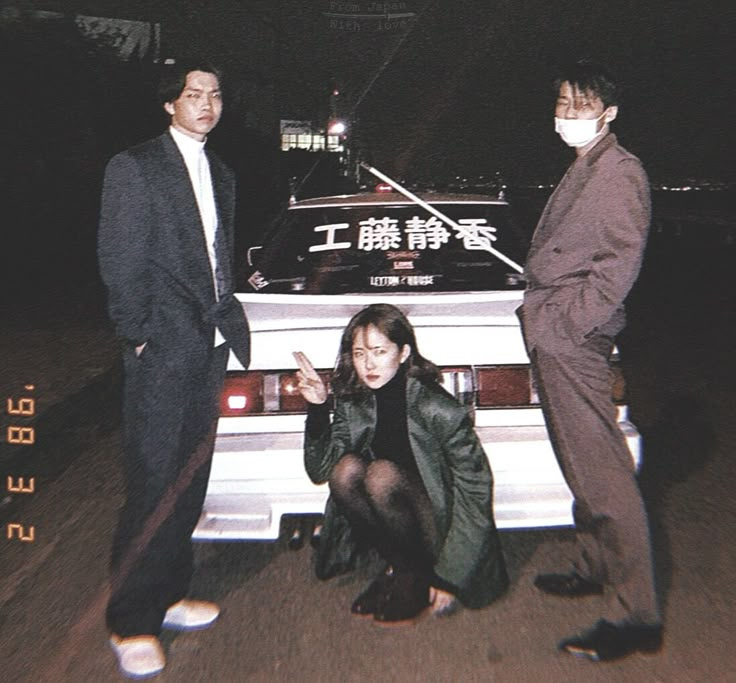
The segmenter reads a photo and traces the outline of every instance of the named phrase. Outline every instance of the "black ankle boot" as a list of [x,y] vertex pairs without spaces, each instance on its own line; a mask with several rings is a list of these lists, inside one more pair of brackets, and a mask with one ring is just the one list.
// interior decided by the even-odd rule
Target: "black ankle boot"
[[395,575],[393,568],[389,565],[385,570],[381,572],[361,594],[354,601],[351,606],[351,613],[358,615],[371,615],[376,613],[381,607],[385,598],[386,593],[389,591]]
[[374,618],[377,622],[388,623],[393,623],[412,620],[429,606],[429,592],[430,584],[428,578],[406,570],[395,569],[393,580],[385,594],[384,599],[374,614]]

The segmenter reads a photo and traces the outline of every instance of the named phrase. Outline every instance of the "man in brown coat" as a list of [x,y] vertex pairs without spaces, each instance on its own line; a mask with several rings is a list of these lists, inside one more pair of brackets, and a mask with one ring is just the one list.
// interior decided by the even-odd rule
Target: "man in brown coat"
[[603,593],[607,586],[609,599],[603,617],[591,630],[560,642],[560,650],[596,661],[616,659],[636,651],[655,652],[662,644],[662,626],[654,586],[648,523],[629,449],[617,422],[617,412],[611,396],[610,358],[615,338],[625,325],[624,300],[639,273],[650,221],[650,195],[647,177],[639,160],[620,146],[608,126],[617,116],[618,88],[608,72],[591,62],[577,62],[560,75],[555,84],[558,95],[555,112],[555,129],[577,155],[546,205],[535,232],[526,263],[527,288],[519,315],[553,449],[575,500],[576,556],[569,574],[540,574],[534,584],[546,593],[569,598]]

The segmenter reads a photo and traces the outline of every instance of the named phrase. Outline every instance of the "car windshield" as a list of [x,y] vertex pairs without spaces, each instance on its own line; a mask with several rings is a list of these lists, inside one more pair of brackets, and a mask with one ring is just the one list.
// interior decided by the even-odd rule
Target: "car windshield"
[[528,244],[522,232],[515,228],[506,203],[488,200],[476,201],[432,202],[436,208],[456,223],[457,227],[448,224],[414,203],[380,204],[371,203],[310,205],[292,208],[254,261],[262,277],[258,288],[267,293],[294,293],[325,294],[424,291],[467,291],[517,289],[523,286],[520,274],[490,252],[497,250],[518,263],[523,263]]

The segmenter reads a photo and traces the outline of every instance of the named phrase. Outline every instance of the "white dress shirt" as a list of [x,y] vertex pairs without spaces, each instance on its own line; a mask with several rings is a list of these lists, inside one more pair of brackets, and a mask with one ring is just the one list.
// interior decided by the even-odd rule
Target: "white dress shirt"
[[[208,257],[211,269],[215,298],[219,299],[215,275],[217,264],[215,249],[215,237],[218,221],[212,181],[209,164],[204,149],[205,141],[201,142],[182,133],[171,126],[169,130],[183,157],[192,185],[197,202],[203,228]],[[215,346],[221,345],[225,340],[219,329],[215,328]]]

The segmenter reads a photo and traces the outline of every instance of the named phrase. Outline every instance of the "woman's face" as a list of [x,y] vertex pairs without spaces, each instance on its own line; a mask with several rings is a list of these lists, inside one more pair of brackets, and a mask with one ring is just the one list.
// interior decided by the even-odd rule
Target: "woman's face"
[[410,354],[410,345],[405,345],[401,348],[380,331],[373,325],[356,328],[353,339],[352,354],[353,363],[359,379],[371,389],[378,389],[388,383],[396,374],[402,362],[406,360]]

